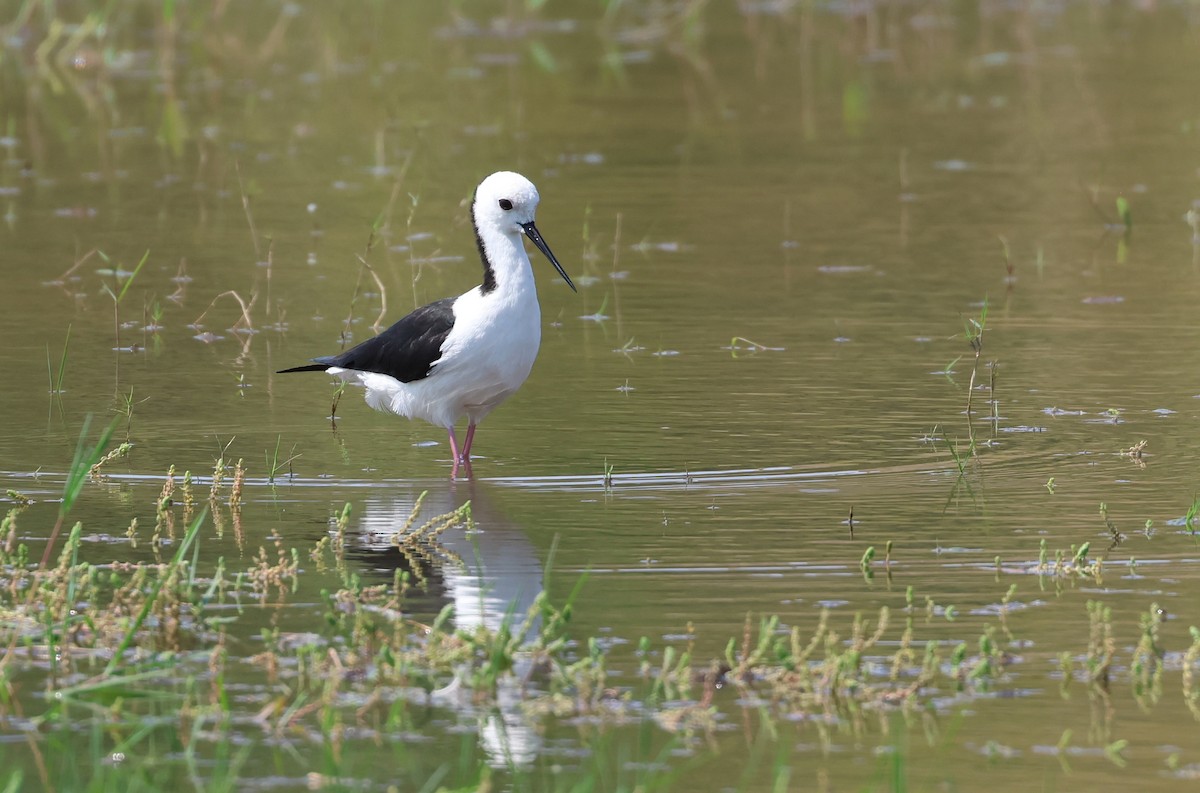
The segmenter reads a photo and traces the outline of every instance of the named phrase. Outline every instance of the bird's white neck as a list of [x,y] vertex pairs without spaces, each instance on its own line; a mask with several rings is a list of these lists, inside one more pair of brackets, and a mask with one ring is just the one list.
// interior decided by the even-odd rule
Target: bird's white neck
[[477,228],[477,242],[484,270],[484,278],[480,288],[481,294],[523,292],[534,293],[534,286],[531,262],[525,249],[522,237],[519,233],[508,234],[489,229],[486,233],[481,233]]

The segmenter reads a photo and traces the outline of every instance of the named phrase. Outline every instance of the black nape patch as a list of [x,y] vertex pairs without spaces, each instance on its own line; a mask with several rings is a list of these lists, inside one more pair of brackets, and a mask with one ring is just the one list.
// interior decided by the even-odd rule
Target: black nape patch
[[497,286],[495,274],[486,252],[483,241],[480,235],[477,222],[475,218],[474,205],[472,205],[471,212],[472,225],[474,230],[477,247],[483,267],[484,272],[483,281],[481,285],[481,293],[485,295],[495,290]]

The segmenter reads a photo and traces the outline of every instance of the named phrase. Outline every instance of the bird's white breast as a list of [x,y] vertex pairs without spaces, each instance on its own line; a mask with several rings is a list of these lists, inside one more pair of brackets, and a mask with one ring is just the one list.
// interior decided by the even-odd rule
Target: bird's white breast
[[497,290],[485,295],[477,288],[462,295],[454,304],[455,323],[442,348],[442,357],[436,362],[430,380],[445,374],[461,382],[465,405],[486,405],[499,394],[501,399],[521,386],[529,374],[540,346],[540,312],[535,293],[531,290]]

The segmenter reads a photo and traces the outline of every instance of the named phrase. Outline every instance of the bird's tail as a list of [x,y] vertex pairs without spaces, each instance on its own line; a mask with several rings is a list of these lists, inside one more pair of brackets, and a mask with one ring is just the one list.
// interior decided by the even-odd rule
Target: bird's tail
[[310,364],[277,371],[276,373],[290,373],[297,372],[320,371],[324,371],[329,368],[330,364]]

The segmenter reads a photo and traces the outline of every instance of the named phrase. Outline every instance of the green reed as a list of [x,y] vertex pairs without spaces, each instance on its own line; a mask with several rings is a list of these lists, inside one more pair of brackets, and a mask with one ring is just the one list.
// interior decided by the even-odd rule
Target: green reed
[[68,358],[69,344],[72,326],[68,325],[56,373],[51,362],[50,349],[48,343],[46,349],[47,365],[49,381],[49,393],[53,395],[60,395],[65,392],[63,385]]
[[88,446],[86,440],[91,421],[90,413],[84,420],[71,466],[68,471],[57,520],[50,534],[39,566],[44,569],[53,553],[55,544],[64,522],[78,498],[87,479],[93,468],[99,461],[115,429],[115,423],[110,423],[93,446]]

